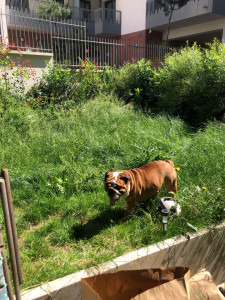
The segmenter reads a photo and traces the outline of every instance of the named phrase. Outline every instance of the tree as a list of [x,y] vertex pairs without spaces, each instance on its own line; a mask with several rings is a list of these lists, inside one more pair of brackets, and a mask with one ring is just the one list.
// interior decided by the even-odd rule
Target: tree
[[168,43],[168,40],[170,28],[171,20],[174,10],[178,10],[179,9],[185,5],[186,5],[189,0],[156,0],[158,4],[160,4],[163,9],[165,16],[169,16],[168,23],[167,33],[166,44]]
[[[36,14],[38,18],[46,20],[51,20],[54,27],[55,34],[58,38],[59,37],[66,33],[65,32],[65,27],[60,26],[57,21],[60,20],[66,20],[71,18],[72,17],[72,13],[70,8],[69,5],[63,5],[59,4],[56,0],[50,1],[46,1],[40,0],[40,5],[38,9],[36,9]],[[64,43],[63,39],[53,39],[54,47],[53,46],[54,52],[54,56],[57,57],[61,57],[64,52],[65,43]]]
[[36,8],[36,13],[39,18],[48,19],[52,18],[65,19],[70,19],[72,15],[72,13],[70,7],[67,5],[60,5],[57,1],[54,0],[54,1],[49,2],[51,1],[44,2],[42,1],[40,2],[40,6],[37,10]]

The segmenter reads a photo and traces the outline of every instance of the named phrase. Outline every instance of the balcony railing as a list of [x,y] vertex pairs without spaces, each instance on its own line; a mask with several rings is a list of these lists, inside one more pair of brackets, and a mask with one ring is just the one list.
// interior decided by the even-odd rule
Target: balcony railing
[[[196,23],[205,21],[209,20],[209,14],[210,16],[210,20],[218,18],[218,15],[225,15],[225,9],[224,0],[189,0],[186,5],[179,9],[174,11],[172,16],[171,23],[175,26],[180,26],[182,22],[187,22],[187,19],[189,19],[189,24],[192,24],[191,20]],[[146,6],[146,28],[148,29],[163,30],[168,23],[168,16],[166,16],[162,8],[158,5],[156,0],[148,0]]]
[[95,11],[95,35],[108,34],[113,35],[117,35],[117,36],[121,35],[121,11],[114,10],[110,9],[102,9],[102,8]]
[[[96,10],[92,10],[75,7],[70,7],[72,14],[71,19],[67,20],[73,23],[81,22],[85,24],[87,29],[87,34],[90,35],[105,35],[103,34],[117,36],[121,35],[121,12],[115,10],[103,8]],[[11,15],[15,15],[23,17],[24,16],[29,16],[37,18],[37,16],[34,10],[29,9],[29,0],[22,1],[20,0],[6,0],[6,12]],[[37,3],[37,7],[39,6]]]

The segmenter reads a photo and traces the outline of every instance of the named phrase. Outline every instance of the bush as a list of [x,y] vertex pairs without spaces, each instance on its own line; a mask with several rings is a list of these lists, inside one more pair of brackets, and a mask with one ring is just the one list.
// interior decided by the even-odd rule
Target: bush
[[93,63],[87,58],[83,61],[81,61],[81,65],[78,71],[71,71],[69,67],[67,66],[64,67],[58,64],[55,64],[52,66],[49,64],[46,71],[43,71],[43,75],[39,82],[30,89],[26,96],[27,101],[33,108],[46,107],[50,104],[56,105],[62,108],[67,108],[73,106],[76,102],[85,101],[98,95],[103,86],[102,73],[98,69],[97,64]]
[[75,84],[75,79],[70,70],[67,66],[64,67],[58,64],[54,64],[52,67],[49,63],[47,69],[43,71],[42,77],[37,84],[33,85],[29,91],[26,96],[27,102],[31,104],[31,106],[35,108],[37,105],[41,105],[43,107],[49,104],[54,104],[59,105],[63,107],[67,106],[70,100],[75,101],[76,97],[76,93],[75,92],[76,88],[74,82]]
[[[23,99],[19,96],[15,96],[13,95],[6,89],[4,84],[0,81],[0,114],[1,124],[7,124],[7,126],[1,126],[0,133],[1,138],[5,131],[9,133],[8,137],[8,141],[9,139],[13,139],[15,134],[19,133],[26,132],[29,130],[29,113],[24,107]],[[7,143],[7,139],[4,141]]]
[[102,78],[103,74],[104,71],[99,71],[98,68],[97,63],[90,61],[90,59],[86,58],[83,62],[81,59],[81,65],[79,70],[76,74],[76,82],[75,80],[76,88],[76,95],[78,100],[84,101],[88,99],[93,98],[97,95],[98,95],[103,86],[103,82]]
[[221,120],[223,116],[225,109],[225,47],[221,44],[215,41],[214,43],[210,44],[208,49],[203,49],[195,44],[191,47],[187,46],[178,53],[175,53],[166,57],[164,65],[159,69],[155,79],[155,83],[157,87],[157,98],[158,96],[157,111],[159,112],[163,111],[177,116],[178,115],[193,126],[199,125],[215,118]]
[[154,76],[154,71],[152,67],[151,62],[143,59],[135,63],[127,63],[117,71],[113,72],[111,76],[109,84],[111,89],[118,97],[123,99],[127,103],[132,102],[143,108],[149,107],[153,107],[155,103],[154,92],[154,88],[152,80]]

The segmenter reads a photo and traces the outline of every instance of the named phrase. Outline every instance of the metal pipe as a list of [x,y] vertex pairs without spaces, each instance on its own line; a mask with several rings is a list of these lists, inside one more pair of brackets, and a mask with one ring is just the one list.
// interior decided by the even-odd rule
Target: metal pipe
[[12,196],[11,192],[9,176],[8,169],[4,168],[2,170],[2,174],[5,181],[6,190],[8,203],[9,212],[11,225],[12,230],[13,240],[15,252],[17,268],[18,276],[20,285],[21,284],[23,283],[23,279],[21,263],[19,248],[18,241],[17,231],[16,227],[14,211],[13,207]]
[[11,283],[10,278],[9,271],[7,263],[7,261],[5,253],[5,248],[3,239],[2,235],[1,226],[0,224],[0,249],[3,259],[3,266],[4,274],[7,286],[7,291],[9,299],[10,300],[14,300],[14,298]]
[[16,261],[14,245],[13,241],[12,230],[10,220],[8,204],[6,190],[5,181],[4,179],[0,179],[0,188],[2,204],[5,224],[7,237],[9,250],[11,265],[13,279],[14,287],[16,298],[16,300],[21,300],[19,285],[18,275]]

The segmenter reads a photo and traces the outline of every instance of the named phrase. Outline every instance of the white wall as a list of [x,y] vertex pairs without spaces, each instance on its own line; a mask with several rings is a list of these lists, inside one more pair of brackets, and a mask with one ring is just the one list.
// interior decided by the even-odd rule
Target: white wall
[[120,10],[122,13],[122,22],[121,35],[122,35],[143,30],[145,30],[146,26],[146,0],[116,0],[116,10]]
[[0,15],[1,13],[0,18],[0,33],[3,37],[3,40],[6,41],[7,41],[6,37],[8,36],[7,24],[6,20],[5,11],[5,1],[0,0]]
[[[214,20],[212,21],[206,22],[199,24],[191,25],[183,27],[180,27],[175,29],[171,29],[169,35],[169,40],[197,34],[205,33],[216,30],[223,29],[223,43],[225,40],[225,18],[221,18],[221,19]],[[167,32],[168,31],[163,32],[163,40],[167,39],[166,38]]]
[[80,5],[79,0],[68,0],[69,4],[74,7],[79,7]]
[[[53,66],[53,53],[32,52],[28,51],[27,52],[23,51],[17,52],[19,51],[13,50],[9,53],[10,59],[16,63],[16,66],[12,69],[7,72],[12,80],[13,76],[12,78],[12,72],[16,70],[20,58],[21,60],[21,65],[25,61],[29,60],[31,62],[32,68],[35,72],[36,70],[36,74],[33,78],[32,76],[28,79],[24,79],[25,86],[25,90],[29,89],[34,83],[34,78],[38,79],[42,77],[42,71],[47,68],[46,67],[47,63],[49,63]],[[22,58],[21,59],[20,54],[22,54]],[[1,69],[0,71],[0,77],[1,75]]]

